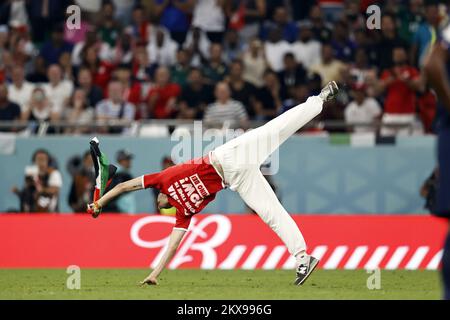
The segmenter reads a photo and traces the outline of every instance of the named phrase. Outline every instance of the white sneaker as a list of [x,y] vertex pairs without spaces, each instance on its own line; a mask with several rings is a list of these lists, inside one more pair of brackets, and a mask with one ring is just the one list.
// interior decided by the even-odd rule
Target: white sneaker
[[308,255],[304,261],[299,264],[296,270],[296,278],[294,284],[297,285],[301,285],[306,281],[309,276],[314,270],[318,264],[319,260],[313,257]]
[[335,98],[339,91],[339,88],[336,82],[335,81],[331,81],[322,89],[320,94],[319,95],[320,98],[325,102],[325,101],[329,101]]

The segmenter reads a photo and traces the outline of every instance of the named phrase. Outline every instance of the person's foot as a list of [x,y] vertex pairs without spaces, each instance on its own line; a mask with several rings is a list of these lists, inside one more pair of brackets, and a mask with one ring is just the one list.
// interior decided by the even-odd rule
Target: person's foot
[[339,91],[339,88],[336,82],[335,81],[331,81],[322,89],[320,94],[319,95],[320,98],[325,102],[325,101],[329,101],[335,98]]
[[314,270],[320,261],[312,256],[308,255],[303,260],[298,266],[296,270],[296,278],[294,284],[297,285],[302,285],[307,279]]

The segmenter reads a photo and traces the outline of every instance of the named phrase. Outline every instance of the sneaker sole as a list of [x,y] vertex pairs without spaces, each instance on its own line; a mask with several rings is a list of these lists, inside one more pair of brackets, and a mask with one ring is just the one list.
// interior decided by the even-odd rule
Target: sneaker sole
[[307,274],[301,281],[297,282],[297,279],[294,284],[298,286],[304,284],[304,282],[308,279],[311,274],[315,269],[320,261],[321,260],[315,259],[312,264],[308,273]]

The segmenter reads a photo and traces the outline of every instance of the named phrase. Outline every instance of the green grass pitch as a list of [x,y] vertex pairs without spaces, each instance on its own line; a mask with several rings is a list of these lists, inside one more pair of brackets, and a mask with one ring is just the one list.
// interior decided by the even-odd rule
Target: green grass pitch
[[251,271],[237,270],[224,271],[186,270],[175,270],[165,271],[161,276],[159,285],[141,287],[136,284],[148,274],[147,269],[81,269],[81,290],[67,290],[66,283],[68,275],[64,269],[0,269],[0,299],[437,299],[441,299],[440,274],[435,271],[381,271],[381,290],[369,290],[366,285],[367,279],[370,275],[363,270],[348,271],[340,270],[316,270],[302,287],[292,285],[294,271],[274,270],[270,271],[260,270]]

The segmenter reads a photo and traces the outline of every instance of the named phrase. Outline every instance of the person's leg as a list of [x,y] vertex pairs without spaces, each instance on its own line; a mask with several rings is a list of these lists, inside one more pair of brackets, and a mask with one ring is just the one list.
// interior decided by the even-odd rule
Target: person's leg
[[287,139],[315,117],[322,111],[323,105],[323,100],[318,96],[311,96],[306,102],[295,107],[287,111],[260,127],[249,131],[219,147],[215,151],[220,159],[222,153],[233,153],[233,162],[234,166],[238,165],[240,167],[259,166]]
[[450,229],[444,246],[444,251],[442,261],[442,274],[444,286],[444,299],[446,300],[450,300]]
[[246,171],[243,183],[236,190],[248,206],[255,211],[258,215],[280,238],[286,246],[291,255],[298,256],[306,253],[306,244],[301,232],[295,222],[281,204],[267,181],[259,170],[256,167],[255,169]]

